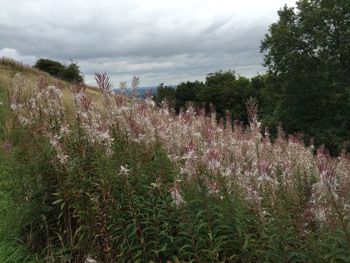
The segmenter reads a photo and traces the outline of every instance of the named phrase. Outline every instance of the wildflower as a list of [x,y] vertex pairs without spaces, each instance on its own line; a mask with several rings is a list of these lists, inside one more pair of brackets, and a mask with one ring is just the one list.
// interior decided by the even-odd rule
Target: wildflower
[[56,157],[57,157],[57,159],[61,164],[65,164],[67,161],[69,157],[68,155],[62,153],[58,153]]
[[251,202],[258,207],[260,207],[262,198],[259,194],[259,192],[252,187],[250,186],[249,185],[246,189],[247,196],[246,199]]
[[10,108],[14,111],[16,111],[18,107],[17,98],[16,96],[11,96],[10,101]]
[[136,91],[138,87],[140,82],[140,78],[137,76],[133,76],[131,85],[132,91],[132,96],[135,97],[136,97],[136,93],[137,95]]
[[146,98],[145,101],[148,106],[152,107],[152,108],[156,106],[156,104],[152,98]]
[[223,172],[222,174],[226,177],[232,176],[233,174],[233,172],[231,168],[230,167],[226,167]]
[[218,194],[220,190],[219,191],[219,186],[216,182],[212,182],[210,183],[209,183],[207,187],[208,187],[208,193],[211,194]]
[[61,126],[60,130],[60,134],[63,135],[65,135],[69,133],[69,125],[64,125],[66,126]]
[[111,93],[112,91],[112,85],[109,78],[106,73],[101,74],[97,73],[95,73],[95,79],[99,88],[105,96]]
[[328,153],[324,148],[325,147],[322,147],[317,150],[317,158],[318,156],[317,165],[318,169],[320,173],[321,184],[325,184],[334,194],[337,184],[336,171],[336,165],[335,161],[331,159]]
[[59,147],[59,143],[58,138],[57,136],[54,136],[50,138],[50,142],[52,146],[56,148]]
[[130,172],[130,168],[129,170],[128,165],[124,165],[126,166],[120,166],[120,168],[119,175],[124,176],[128,176]]
[[12,145],[9,141],[5,140],[5,142],[3,144],[3,149],[6,153],[10,153],[12,149]]
[[84,263],[96,263],[98,262],[94,259],[93,259],[89,254],[86,258]]
[[161,187],[161,183],[152,183],[150,184],[150,188],[156,189],[154,188],[160,188]]
[[81,92],[80,92],[75,95],[75,99],[77,103],[80,108],[87,112],[88,111],[90,110],[92,105],[92,101],[91,98],[87,97],[85,93]]
[[169,191],[174,204],[178,207],[183,204],[185,203],[185,202],[182,197],[179,190],[179,186],[178,185],[174,185],[176,186],[170,188]]

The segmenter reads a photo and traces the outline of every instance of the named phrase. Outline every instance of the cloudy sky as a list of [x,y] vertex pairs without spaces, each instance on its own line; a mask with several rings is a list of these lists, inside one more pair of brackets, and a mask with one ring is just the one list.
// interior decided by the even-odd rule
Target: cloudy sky
[[93,73],[107,71],[116,87],[120,81],[129,81],[134,74],[141,77],[141,85],[176,84],[181,81],[198,79],[202,81],[207,73],[219,70],[231,69],[242,75],[249,76],[264,72],[259,46],[270,24],[277,20],[277,11],[285,4],[292,6],[296,0],[116,0],[0,0],[1,9],[0,16],[0,56],[9,56],[31,65],[39,58],[48,58],[67,63],[72,59],[79,64],[85,76],[86,82],[93,84]]

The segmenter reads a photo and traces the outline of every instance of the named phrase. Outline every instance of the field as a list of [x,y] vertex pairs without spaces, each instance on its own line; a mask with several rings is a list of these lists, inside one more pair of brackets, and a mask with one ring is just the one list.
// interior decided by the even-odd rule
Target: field
[[82,262],[94,259],[98,262],[350,262],[350,230],[349,226],[350,204],[350,160],[346,152],[333,159],[324,147],[316,149],[311,145],[306,147],[298,136],[288,136],[280,129],[277,138],[272,140],[267,132],[260,131],[258,106],[252,99],[246,103],[251,125],[244,127],[237,122],[217,121],[215,114],[205,114],[202,109],[188,108],[177,114],[165,102],[159,108],[150,97],[143,100],[112,92],[112,86],[106,74],[96,74],[99,91],[79,85],[70,85],[13,61],[2,59],[0,66],[1,113],[0,150],[1,181],[0,186],[0,209],[5,212],[0,215],[0,262]]

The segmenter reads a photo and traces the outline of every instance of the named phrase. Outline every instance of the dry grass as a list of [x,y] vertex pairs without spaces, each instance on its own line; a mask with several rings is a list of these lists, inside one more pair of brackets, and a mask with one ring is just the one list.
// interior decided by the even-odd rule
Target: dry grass
[[[26,80],[30,82],[35,83],[40,79],[42,79],[50,85],[59,86],[63,90],[64,100],[67,105],[71,105],[73,102],[71,94],[69,90],[71,85],[67,82],[58,79],[53,77],[45,72],[39,70],[31,67],[22,63],[6,57],[2,57],[0,60],[0,88],[3,88],[9,91],[12,87],[12,81],[15,74],[20,73]],[[99,100],[101,94],[97,87],[91,86],[87,86],[86,92],[88,96],[91,96],[92,100],[97,101]]]

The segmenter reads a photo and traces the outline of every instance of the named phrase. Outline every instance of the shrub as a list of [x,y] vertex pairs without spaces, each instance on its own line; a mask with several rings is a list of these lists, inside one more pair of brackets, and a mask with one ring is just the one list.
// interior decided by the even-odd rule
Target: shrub
[[45,72],[46,72],[55,77],[66,81],[72,83],[78,83],[83,82],[84,79],[77,63],[72,63],[68,65],[64,65],[57,61],[55,61],[48,59],[40,59],[35,63],[34,67]]
[[84,81],[82,74],[77,63],[72,63],[67,66],[66,66],[61,75],[61,79],[71,83],[80,83]]
[[35,63],[34,67],[38,69],[48,73],[53,76],[57,78],[61,78],[62,74],[63,73],[65,69],[64,65],[59,62],[47,59],[40,59]]

